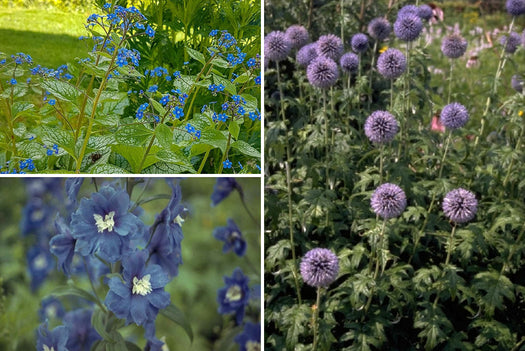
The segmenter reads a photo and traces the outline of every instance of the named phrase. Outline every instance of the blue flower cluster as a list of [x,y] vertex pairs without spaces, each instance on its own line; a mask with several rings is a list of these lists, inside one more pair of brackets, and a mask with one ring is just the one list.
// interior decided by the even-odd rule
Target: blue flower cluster
[[193,136],[194,138],[199,139],[200,139],[201,135],[201,131],[200,130],[196,130],[196,128],[189,123],[187,123],[186,127],[185,127],[187,132]]
[[225,90],[225,88],[223,84],[216,85],[214,84],[210,84],[207,89],[213,93],[221,92]]

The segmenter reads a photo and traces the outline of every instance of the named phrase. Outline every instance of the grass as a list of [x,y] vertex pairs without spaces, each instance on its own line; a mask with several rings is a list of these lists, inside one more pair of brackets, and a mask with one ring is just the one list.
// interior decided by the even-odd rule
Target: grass
[[87,34],[84,25],[87,14],[71,13],[55,10],[47,10],[12,8],[0,8],[0,51],[10,55],[21,52],[31,55],[35,63],[50,68],[55,68],[63,64],[74,61],[76,57],[85,57],[89,49],[87,42],[78,41],[78,37]]

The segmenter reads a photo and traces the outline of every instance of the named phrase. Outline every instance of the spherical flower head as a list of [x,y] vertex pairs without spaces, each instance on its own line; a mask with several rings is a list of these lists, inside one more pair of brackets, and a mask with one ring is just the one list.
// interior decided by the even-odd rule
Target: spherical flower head
[[78,309],[68,312],[64,317],[64,325],[69,329],[69,336],[66,344],[68,351],[79,351],[90,350],[94,342],[101,339],[101,337],[94,328],[91,323],[91,319],[93,311],[90,309]]
[[248,285],[249,281],[249,277],[245,276],[240,268],[236,268],[231,277],[224,276],[225,286],[218,290],[217,297],[217,302],[219,303],[218,314],[225,314],[236,313],[236,323],[241,324],[244,317],[244,312],[250,298],[250,290]]
[[365,123],[364,127],[365,133],[371,142],[380,144],[385,143],[392,141],[399,129],[397,120],[395,119],[393,115],[386,111],[375,111],[368,117]]
[[423,28],[423,24],[420,17],[416,14],[408,13],[400,16],[397,19],[394,23],[394,32],[397,37],[402,40],[407,42],[414,41],[420,34]]
[[59,326],[51,331],[48,330],[47,322],[40,325],[37,331],[37,340],[36,351],[48,351],[52,350],[57,351],[69,351],[66,347],[66,343],[68,338],[68,331],[67,327],[63,326]]
[[392,28],[390,23],[386,18],[379,17],[379,18],[372,19],[368,25],[368,32],[371,37],[377,40],[382,41],[386,39],[391,34]]
[[403,190],[397,185],[389,183],[386,183],[379,186],[372,195],[371,200],[371,206],[374,212],[385,220],[400,216],[406,207],[407,203],[406,196]]
[[368,38],[365,34],[361,33],[356,33],[358,34],[353,35],[351,39],[351,46],[353,51],[357,53],[361,53],[365,52],[368,48],[369,47]]
[[319,56],[310,63],[307,68],[307,77],[310,83],[314,86],[320,88],[328,88],[334,85],[339,77],[339,73],[337,65],[332,59],[323,56]]
[[302,66],[307,66],[318,56],[317,54],[317,50],[316,43],[312,43],[305,45],[297,51],[296,58],[297,63],[301,65]]
[[517,49],[521,42],[521,38],[519,34],[515,32],[511,32],[508,37],[505,35],[500,38],[500,42],[504,47],[505,52],[508,53],[514,53]]
[[314,248],[306,253],[300,264],[300,273],[305,283],[313,287],[327,287],[336,280],[339,270],[339,262],[337,256],[331,250],[323,248]]
[[448,218],[454,222],[459,223],[465,223],[471,221],[475,217],[477,210],[477,205],[478,203],[474,194],[471,192],[462,188],[458,188],[447,193],[443,201],[443,210],[445,214]]
[[395,79],[401,76],[405,72],[407,65],[407,61],[405,56],[399,49],[390,48],[385,51],[379,56],[377,64],[377,68],[380,74],[384,77],[388,79]]
[[419,11],[419,10],[418,6],[410,4],[404,6],[398,11],[397,18],[398,18],[405,15],[410,14],[418,15]]
[[318,56],[321,56],[329,58],[335,61],[339,60],[343,53],[343,44],[342,40],[338,37],[332,34],[327,34],[329,35],[324,35],[319,38],[317,42],[317,52]]
[[507,12],[513,16],[518,16],[524,14],[525,14],[525,0],[507,0],[506,4],[506,8]]
[[227,219],[227,226],[215,228],[213,235],[216,239],[224,242],[223,253],[227,253],[231,250],[233,250],[235,254],[241,257],[245,254],[247,245],[245,240],[240,230],[236,224],[232,219]]
[[514,90],[520,93],[523,92],[523,88],[525,84],[525,82],[521,76],[519,75],[513,75],[511,79],[511,85]]
[[287,39],[285,33],[280,31],[274,31],[265,36],[264,42],[264,51],[265,57],[272,61],[278,62],[286,59],[289,54],[291,50],[291,43]]
[[457,129],[464,126],[467,122],[469,118],[469,114],[466,108],[462,105],[458,103],[454,102],[444,107],[441,113],[441,122],[446,128],[453,129]]
[[132,236],[137,234],[137,229],[141,224],[141,220],[129,211],[131,205],[128,194],[124,190],[105,185],[99,192],[92,194],[91,199],[83,198],[76,212],[72,214],[72,218],[70,226],[73,238],[77,240],[75,250],[83,256],[89,255],[96,252],[101,258],[109,262],[115,262],[120,259],[125,250],[129,247],[129,243]]
[[258,351],[262,349],[261,344],[261,328],[260,324],[255,324],[250,322],[246,322],[243,331],[234,338],[234,341],[240,346],[239,351]]
[[431,19],[433,15],[433,11],[431,7],[429,5],[425,4],[418,6],[417,14],[419,17],[427,21]]
[[285,31],[285,35],[286,39],[290,44],[292,48],[301,48],[309,42],[310,38],[308,31],[303,26],[297,25],[292,25]]
[[453,34],[444,38],[442,42],[441,49],[442,53],[447,57],[455,59],[461,57],[466,51],[468,43],[466,39],[461,36],[457,34]]
[[348,73],[353,73],[357,72],[359,65],[359,56],[355,54],[350,52],[343,55],[340,60],[340,65],[343,71],[347,72]]

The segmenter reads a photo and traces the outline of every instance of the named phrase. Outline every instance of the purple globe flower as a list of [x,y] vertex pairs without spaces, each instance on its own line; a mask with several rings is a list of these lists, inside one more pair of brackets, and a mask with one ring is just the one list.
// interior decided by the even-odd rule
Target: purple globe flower
[[340,60],[340,65],[343,71],[347,72],[348,73],[353,73],[357,72],[359,65],[359,56],[355,54],[350,52],[343,55]]
[[327,287],[336,279],[339,271],[339,262],[337,257],[331,250],[323,248],[314,248],[306,253],[300,264],[300,273],[305,283],[313,287]]
[[307,77],[310,83],[314,86],[320,88],[328,88],[334,85],[339,77],[339,73],[337,65],[332,59],[323,56],[319,56],[310,63],[307,68]]
[[400,216],[406,207],[407,203],[406,196],[403,190],[397,185],[389,183],[386,183],[379,186],[374,192],[371,197],[371,207],[375,213],[384,219],[388,219]]
[[453,34],[444,38],[442,42],[441,49],[442,53],[447,57],[455,59],[461,57],[466,51],[468,43],[466,39],[461,36],[457,34]]
[[513,16],[517,16],[521,15],[525,13],[525,0],[507,0],[506,4],[506,8],[507,12]]
[[477,210],[477,201],[475,195],[471,192],[462,188],[458,188],[447,193],[443,201],[443,210],[446,216],[451,220],[457,223],[464,223],[468,222],[474,218],[476,214]]
[[57,351],[69,351],[66,347],[68,336],[68,329],[64,326],[59,326],[51,331],[48,330],[47,321],[39,326],[37,333],[37,340],[36,351],[48,351],[52,350]]
[[417,11],[417,15],[421,18],[428,21],[429,20],[432,18],[433,14],[432,8],[429,5],[425,4],[424,4],[419,6]]
[[392,30],[390,22],[384,18],[380,17],[381,18],[376,18],[370,21],[368,25],[368,32],[371,37],[377,40],[382,41],[386,39],[390,34]]
[[464,126],[467,122],[469,118],[469,114],[466,108],[462,105],[458,103],[454,102],[444,107],[441,113],[441,123],[447,128],[453,129],[457,129]]
[[369,47],[368,38],[365,34],[361,33],[356,33],[358,34],[353,35],[351,39],[351,46],[353,51],[357,53],[361,53],[365,52],[368,48]]
[[241,187],[234,178],[217,178],[217,180],[212,193],[211,198],[212,202],[211,206],[215,206],[225,199],[227,197],[235,190],[237,190],[241,193],[243,192]]
[[223,253],[227,253],[231,250],[233,250],[235,254],[241,257],[245,254],[247,245],[245,240],[240,230],[236,224],[232,219],[227,219],[227,226],[223,227],[219,227],[214,229],[213,235],[216,239],[224,242],[223,249]]
[[301,48],[309,42],[310,38],[308,31],[303,26],[297,25],[292,25],[286,30],[285,35],[287,40],[291,45],[292,48]]
[[318,57],[317,52],[317,47],[316,43],[312,43],[304,46],[300,49],[298,51],[296,55],[296,61],[302,66],[308,66],[314,59]]
[[265,57],[272,61],[278,62],[286,59],[289,54],[291,50],[291,43],[287,39],[285,33],[280,31],[274,31],[265,36],[264,42],[265,47],[264,50]]
[[415,5],[410,4],[404,6],[398,11],[397,18],[410,14],[418,15],[419,11],[419,7]]
[[511,85],[514,90],[520,93],[523,92],[523,88],[525,84],[525,82],[520,75],[513,75],[511,79]]
[[365,123],[364,127],[365,133],[371,142],[376,143],[386,143],[392,141],[399,129],[397,121],[392,114],[386,111],[375,111],[368,117]]
[[343,44],[342,40],[338,37],[332,34],[327,34],[329,35],[324,35],[319,38],[317,42],[317,52],[318,56],[321,56],[329,58],[335,61],[339,60],[343,53]]
[[68,312],[64,317],[64,325],[69,329],[69,336],[66,344],[68,351],[79,351],[90,350],[94,342],[101,339],[101,337],[94,328],[91,323],[92,311],[91,309],[79,309]]
[[236,268],[231,277],[224,276],[224,281],[226,286],[218,290],[217,300],[219,304],[219,308],[218,310],[219,314],[225,314],[236,313],[236,323],[241,324],[244,317],[244,312],[250,298],[250,290],[248,285],[249,277],[245,276],[240,268]]
[[234,338],[235,342],[240,345],[239,351],[257,351],[262,349],[261,344],[261,328],[260,324],[255,324],[250,322],[246,322],[243,331]]
[[519,34],[514,31],[510,33],[508,37],[505,35],[500,38],[500,42],[504,47],[505,52],[508,53],[514,53],[517,49],[521,42],[521,38]]
[[402,40],[407,42],[414,41],[420,34],[423,28],[423,24],[420,17],[416,14],[408,13],[398,16],[398,17],[394,24],[394,32],[397,37]]
[[384,77],[388,79],[395,79],[401,76],[405,72],[407,65],[406,57],[402,52],[398,50],[393,48],[389,48],[380,55],[378,59],[377,66],[379,73]]

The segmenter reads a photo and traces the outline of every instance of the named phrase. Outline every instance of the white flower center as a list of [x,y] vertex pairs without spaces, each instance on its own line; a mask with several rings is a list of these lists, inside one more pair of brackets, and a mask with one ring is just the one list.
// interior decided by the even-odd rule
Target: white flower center
[[115,225],[114,219],[113,218],[116,212],[112,211],[107,214],[106,214],[104,218],[101,215],[97,214],[93,214],[96,224],[99,233],[100,233],[107,229],[109,231],[107,232],[112,232]]
[[248,341],[245,345],[247,351],[260,351],[261,349],[260,343],[255,341]]
[[53,346],[49,347],[47,345],[43,345],[43,351],[55,351]]
[[151,286],[150,279],[151,276],[148,274],[141,279],[139,279],[136,277],[133,278],[133,285],[132,292],[133,294],[137,294],[143,296],[145,296],[153,291]]
[[37,256],[36,257],[33,262],[35,268],[39,270],[46,268],[47,262],[46,258],[44,254],[41,254]]
[[242,290],[240,286],[238,285],[233,285],[227,290],[226,295],[226,299],[229,301],[239,301],[242,297]]
[[180,215],[176,215],[178,216],[174,219],[174,222],[178,224],[181,228],[183,223],[184,223],[184,220]]
[[47,307],[45,311],[46,311],[46,316],[53,318],[56,317],[57,311],[57,310],[56,306],[52,305],[51,305]]

